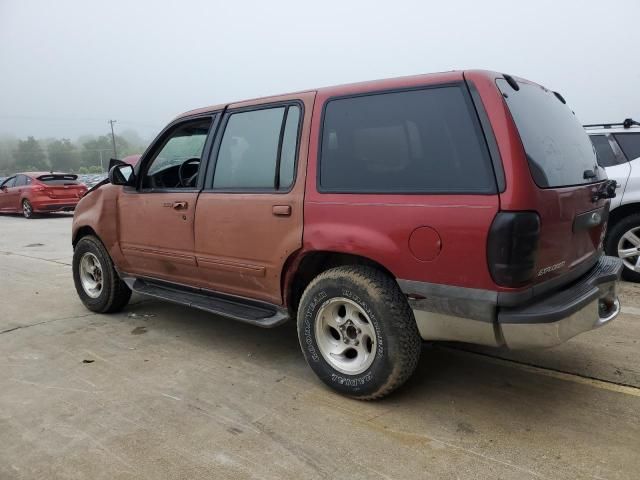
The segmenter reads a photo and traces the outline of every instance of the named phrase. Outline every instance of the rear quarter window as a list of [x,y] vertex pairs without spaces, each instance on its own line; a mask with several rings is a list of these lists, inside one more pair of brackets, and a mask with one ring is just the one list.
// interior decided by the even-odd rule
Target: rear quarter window
[[361,193],[455,193],[488,194],[497,192],[495,177],[487,148],[471,99],[463,85],[449,85],[408,91],[378,93],[329,100],[325,105],[320,156],[319,191],[324,192]]
[[610,167],[618,164],[615,154],[612,148],[608,138],[604,135],[591,135],[590,138],[596,150],[596,153],[598,164],[603,167]]
[[625,133],[613,134],[616,140],[620,146],[623,152],[629,161],[633,160],[640,157],[640,132],[636,133]]

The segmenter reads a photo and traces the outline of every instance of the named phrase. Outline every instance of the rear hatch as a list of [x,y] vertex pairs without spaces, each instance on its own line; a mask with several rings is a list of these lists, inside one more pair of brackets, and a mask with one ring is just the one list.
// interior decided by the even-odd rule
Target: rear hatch
[[50,198],[59,199],[76,199],[81,197],[87,189],[81,182],[77,181],[77,175],[69,174],[46,174],[38,177],[37,180],[46,187],[44,191]]
[[535,190],[535,208],[540,218],[540,232],[536,264],[533,283],[537,284],[560,276],[581,273],[594,264],[601,252],[608,214],[609,200],[593,198],[606,177],[604,169],[598,166],[594,148],[581,124],[561,96],[539,85],[524,80],[505,77],[509,80],[497,78],[496,83],[502,94],[516,126],[524,148],[531,175],[537,186]]

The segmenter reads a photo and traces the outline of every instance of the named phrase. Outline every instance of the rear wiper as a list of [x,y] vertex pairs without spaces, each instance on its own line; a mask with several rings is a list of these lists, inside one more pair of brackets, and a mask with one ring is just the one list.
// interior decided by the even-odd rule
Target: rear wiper
[[592,179],[597,177],[597,176],[594,170],[588,169],[583,172],[583,179],[587,180]]

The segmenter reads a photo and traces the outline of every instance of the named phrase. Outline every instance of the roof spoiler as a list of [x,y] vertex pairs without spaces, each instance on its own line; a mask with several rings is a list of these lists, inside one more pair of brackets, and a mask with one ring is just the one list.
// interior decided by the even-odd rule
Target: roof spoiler
[[591,124],[583,125],[584,128],[597,127],[609,128],[616,127],[622,127],[626,129],[630,128],[633,126],[640,126],[640,122],[634,120],[630,118],[626,118],[622,123],[609,123]]

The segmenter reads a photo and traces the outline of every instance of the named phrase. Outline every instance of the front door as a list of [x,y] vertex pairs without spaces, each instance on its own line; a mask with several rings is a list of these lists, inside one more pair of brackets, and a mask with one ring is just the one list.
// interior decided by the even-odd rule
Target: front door
[[204,171],[204,152],[213,118],[208,116],[180,122],[171,127],[160,138],[141,162],[136,187],[125,187],[118,199],[119,229],[119,240],[121,249],[126,261],[126,273],[195,286],[198,282],[198,272],[194,251],[194,220],[196,205]]
[[196,214],[195,235],[195,248],[202,279],[206,287],[213,290],[254,298],[277,304],[282,303],[281,273],[289,255],[301,248],[302,240],[304,184],[309,124],[314,94],[282,97],[268,104],[256,105],[241,104],[229,106],[221,124],[221,133],[214,149],[215,167],[207,177],[207,188],[201,193]]
[[17,211],[18,208],[17,203],[17,188],[14,187],[16,179],[15,175],[14,177],[7,178],[0,186],[0,211],[5,211],[10,212]]

